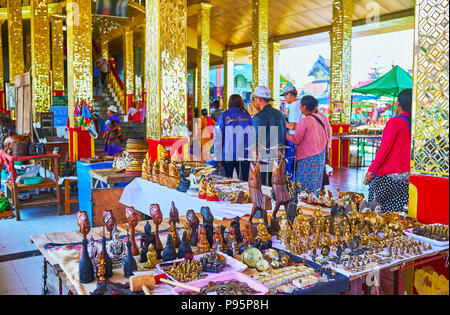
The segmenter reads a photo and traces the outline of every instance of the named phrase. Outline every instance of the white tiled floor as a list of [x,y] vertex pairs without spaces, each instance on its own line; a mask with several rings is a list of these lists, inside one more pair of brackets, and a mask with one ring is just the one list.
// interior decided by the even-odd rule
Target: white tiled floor
[[[77,205],[73,203],[70,216],[57,216],[57,207],[52,207],[29,209],[24,209],[21,213],[21,222],[14,219],[0,220],[0,256],[34,250],[38,249],[29,239],[30,235],[53,232],[60,232],[78,229],[76,218],[76,211]],[[0,295],[40,295],[41,291],[43,256],[33,257],[0,262]]]

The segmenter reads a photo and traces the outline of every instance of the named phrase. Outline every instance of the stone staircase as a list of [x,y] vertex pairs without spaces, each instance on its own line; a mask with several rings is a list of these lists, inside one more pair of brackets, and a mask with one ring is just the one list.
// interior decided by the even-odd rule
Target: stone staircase
[[[145,124],[140,122],[126,121],[127,116],[122,105],[123,101],[121,102],[114,91],[114,89],[111,84],[106,84],[103,91],[103,99],[99,102],[94,102],[94,110],[99,112],[101,116],[105,121],[108,117],[107,110],[109,106],[113,105],[117,107],[119,112],[117,113],[122,123],[121,128],[121,132],[125,142],[119,144],[121,148],[125,149],[127,139],[145,139]],[[95,151],[102,152],[104,147],[105,141],[104,137],[100,136],[95,140]]]

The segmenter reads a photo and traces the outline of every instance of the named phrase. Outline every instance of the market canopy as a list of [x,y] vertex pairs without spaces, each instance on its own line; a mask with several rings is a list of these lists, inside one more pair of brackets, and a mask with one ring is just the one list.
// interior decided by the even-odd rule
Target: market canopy
[[369,84],[352,90],[355,93],[368,94],[372,95],[387,96],[397,96],[402,90],[407,89],[412,89],[412,76],[407,72],[400,67],[399,66],[395,66],[387,73],[381,77]]

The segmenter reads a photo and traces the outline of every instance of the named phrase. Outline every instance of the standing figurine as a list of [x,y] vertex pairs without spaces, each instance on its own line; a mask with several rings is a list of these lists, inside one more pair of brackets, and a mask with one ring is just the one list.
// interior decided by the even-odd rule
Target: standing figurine
[[158,258],[159,260],[161,256],[161,252],[163,249],[163,247],[159,237],[159,226],[162,222],[163,218],[162,217],[162,213],[158,204],[151,204],[150,207],[150,215],[152,218],[155,225],[155,235],[156,241],[155,250],[156,250],[158,254]]
[[[273,213],[272,217],[272,221],[276,220],[276,216],[281,205],[285,206],[284,207],[285,211],[287,211],[288,205],[290,200],[290,196],[287,187],[285,166],[286,160],[282,150],[278,150],[278,160],[274,160],[272,180],[272,185],[274,193],[276,200],[276,204]],[[279,224],[272,224],[277,232],[279,229]]]
[[225,246],[223,238],[221,231],[221,227],[220,226],[216,226],[215,228],[215,232],[213,236],[213,244],[219,244],[220,247],[219,250],[222,251],[225,249]]
[[97,283],[102,283],[106,281],[106,276],[105,278],[106,272],[106,265],[105,260],[103,254],[103,252],[100,252],[98,256],[97,267],[97,279],[98,277]]
[[185,231],[182,236],[181,244],[178,250],[178,257],[179,259],[183,258],[188,254],[192,254],[192,250],[190,245],[189,244],[187,234],[187,232]]
[[178,234],[174,225],[170,225],[169,228],[169,235],[171,235],[172,241],[174,248],[178,248],[180,246],[181,242]]
[[111,278],[113,274],[113,265],[112,260],[108,253],[106,246],[106,238],[104,234],[104,228],[103,228],[102,247],[102,253],[105,264],[105,272],[104,277],[107,278]]
[[227,236],[227,245],[229,249],[230,247],[230,245],[231,239],[236,240],[236,235],[235,228],[232,226],[231,225]]
[[126,211],[126,215],[128,222],[128,224],[131,230],[131,235],[130,240],[132,247],[132,255],[135,256],[139,255],[139,250],[136,243],[135,238],[135,228],[139,222],[136,211],[133,207],[127,207],[125,211]]
[[190,245],[193,246],[197,246],[198,238],[198,233],[199,219],[196,215],[194,211],[195,210],[188,210],[186,213],[186,219],[187,219],[189,223],[190,239]]
[[248,183],[249,191],[252,202],[252,209],[249,221],[251,223],[254,216],[256,215],[257,211],[261,211],[261,216],[266,224],[268,224],[267,215],[267,210],[271,209],[266,209],[265,198],[262,192],[262,183],[260,169],[260,160],[257,159],[257,155],[254,151],[254,157],[257,160],[251,162],[249,170],[249,176]]
[[238,216],[236,216],[231,223],[230,226],[234,228],[235,237],[235,241],[238,243],[241,243],[243,239],[240,227],[240,222],[241,218]]
[[95,272],[97,264],[98,257],[99,251],[98,247],[96,245],[92,235],[91,236],[88,242],[88,253],[92,263],[92,265],[94,268],[94,272]]
[[191,232],[189,228],[189,222],[185,221],[184,224],[184,228],[183,232],[186,232],[187,236],[187,241],[190,245],[191,236]]
[[129,235],[127,232],[128,239],[126,243],[127,249],[127,256],[124,263],[123,268],[125,277],[128,278],[134,275],[134,272],[138,270],[138,267],[135,258],[133,257],[132,250],[132,244],[131,244]]
[[175,248],[173,244],[172,237],[171,233],[170,235],[169,233],[167,236],[166,246],[162,254],[162,258],[163,262],[175,260],[177,256]]
[[154,183],[158,183],[159,181],[159,166],[157,162],[157,160],[155,160],[154,164],[153,162],[152,174],[151,181]]
[[200,180],[199,185],[199,189],[198,198],[201,199],[206,199],[207,193],[207,180],[205,176],[203,175]]
[[159,172],[158,183],[162,186],[166,186],[168,185],[169,173],[169,163],[168,154],[166,150],[162,150],[160,154],[159,167]]
[[176,165],[175,161],[172,158],[172,160],[169,164],[169,170],[168,183],[168,187],[172,189],[176,189],[180,183],[180,174]]
[[154,248],[156,244],[156,240],[155,236],[152,232],[152,228],[148,221],[147,221],[145,226],[144,227],[144,233],[145,234],[141,235],[140,242],[141,251],[140,252],[140,262],[144,264],[147,260],[147,255],[148,249],[151,244],[153,244],[153,248]]
[[286,245],[289,243],[291,234],[291,228],[286,214],[283,214],[282,217],[280,224],[280,230],[278,236],[278,237],[281,241],[282,245]]
[[82,255],[79,264],[79,272],[78,274],[79,278],[79,282],[85,284],[89,283],[95,280],[94,269],[90,258],[88,252],[87,244],[88,244],[86,237],[90,230],[90,224],[87,212],[85,211],[79,211],[77,214],[77,223],[80,228],[80,232],[83,236],[82,245]]
[[[178,169],[180,176],[180,182],[177,188],[177,192],[178,191],[185,193],[189,190],[190,185],[190,181],[187,178],[187,173],[183,162],[182,162],[179,171]],[[195,178],[195,175],[194,176]]]
[[203,220],[203,227],[205,228],[206,232],[206,236],[208,241],[210,245],[211,248],[214,244],[213,240],[214,228],[213,221],[214,223],[214,218],[209,207],[206,206],[201,208],[201,213]]
[[109,238],[111,241],[112,237],[112,231],[117,223],[112,210],[104,210],[103,213],[103,222],[104,222],[107,229],[110,234]]
[[176,207],[174,202],[172,200],[171,205],[171,209],[169,213],[169,217],[170,217],[169,221],[169,225],[170,233],[172,234],[172,238],[174,243],[174,245],[177,249],[179,247],[181,242],[178,234],[176,228],[176,224],[180,222],[178,209]]
[[254,237],[251,229],[251,225],[249,221],[244,227],[244,230],[243,235],[244,233],[243,241],[244,243],[249,242],[252,244],[255,242],[255,238]]
[[203,225],[199,229],[198,237],[198,241],[197,246],[198,254],[206,253],[209,252],[211,247],[206,237],[206,231]]

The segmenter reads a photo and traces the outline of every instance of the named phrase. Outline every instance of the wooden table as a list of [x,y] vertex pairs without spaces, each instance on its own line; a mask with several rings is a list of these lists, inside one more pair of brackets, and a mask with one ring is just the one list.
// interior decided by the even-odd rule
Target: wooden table
[[[20,222],[20,208],[32,208],[40,206],[48,206],[56,204],[58,208],[58,215],[61,215],[61,197],[58,182],[59,177],[58,172],[58,163],[59,155],[52,154],[18,157],[7,154],[2,150],[0,150],[0,163],[3,164],[3,162],[7,163],[8,170],[11,174],[11,182],[7,182],[6,187],[11,191],[12,199],[11,201],[15,209],[16,215],[16,220]],[[55,178],[55,181],[52,180],[46,177],[43,178],[42,183],[35,185],[28,185],[16,183],[17,174],[14,168],[14,161],[26,161],[28,160],[41,161],[45,170],[47,170],[46,163],[44,162],[48,161],[49,166],[52,165]],[[18,195],[20,191],[34,190],[39,189],[48,189],[48,188],[56,190],[56,197],[44,198],[39,198],[36,200],[24,201],[20,201]]]
[[92,188],[94,189],[99,188],[100,183],[103,183],[107,188],[111,188],[120,183],[127,183],[132,181],[136,178],[141,176],[139,175],[135,175],[127,174],[123,172],[119,173],[113,169],[94,169],[89,171],[89,175],[92,179]]

